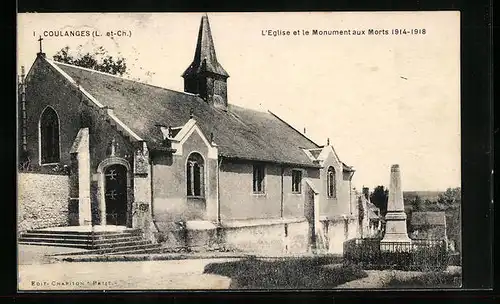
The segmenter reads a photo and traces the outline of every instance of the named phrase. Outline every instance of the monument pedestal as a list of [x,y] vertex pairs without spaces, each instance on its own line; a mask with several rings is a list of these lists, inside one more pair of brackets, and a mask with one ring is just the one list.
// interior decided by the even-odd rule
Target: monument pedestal
[[403,212],[388,212],[386,215],[386,229],[385,234],[383,238],[380,243],[380,247],[381,251],[386,252],[408,252],[411,248],[411,239],[408,237],[406,223],[407,215]]
[[405,212],[388,212],[386,215],[386,229],[385,234],[381,242],[411,242],[411,240],[408,236],[406,223],[407,217]]
[[390,185],[388,203],[388,211],[385,217],[386,223],[385,235],[381,241],[380,246],[381,251],[409,251],[411,248],[411,240],[408,236],[406,223],[407,217],[404,208],[403,198],[399,165],[393,165],[391,168]]

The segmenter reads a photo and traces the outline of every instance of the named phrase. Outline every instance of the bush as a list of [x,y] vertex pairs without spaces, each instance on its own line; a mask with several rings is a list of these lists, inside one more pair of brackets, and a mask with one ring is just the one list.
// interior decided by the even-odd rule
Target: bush
[[400,278],[394,276],[387,282],[385,287],[408,288],[421,288],[425,287],[440,288],[455,288],[461,286],[461,273],[457,272],[453,273],[445,272],[429,272],[418,276],[406,279]]
[[230,288],[235,289],[329,289],[346,282],[361,278],[368,276],[362,269],[357,266],[346,266],[322,267],[321,259],[315,258],[284,258],[273,261],[265,261],[254,258],[247,259],[233,262],[219,263],[213,263],[206,266],[204,273],[210,273],[224,276],[232,278]]
[[415,270],[427,271],[432,270],[444,270],[448,264],[448,254],[446,250],[446,244],[443,242],[434,242],[419,240],[413,240],[412,244],[390,243],[386,243],[392,251],[381,251],[380,239],[354,239],[344,242],[344,263],[348,265],[351,264],[359,265],[366,269],[392,269]]

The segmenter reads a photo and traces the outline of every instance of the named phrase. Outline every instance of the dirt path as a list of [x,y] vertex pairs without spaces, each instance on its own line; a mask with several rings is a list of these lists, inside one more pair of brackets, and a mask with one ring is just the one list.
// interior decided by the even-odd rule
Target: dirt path
[[407,271],[382,270],[366,270],[368,277],[348,282],[337,286],[337,288],[348,288],[346,289],[354,288],[352,289],[366,288],[370,289],[375,288],[385,288],[386,284],[391,278],[395,276],[407,279],[418,276],[422,274],[422,272],[411,271],[405,272]]
[[[414,277],[424,274],[424,272],[414,271],[387,270],[365,270],[369,277],[351,281],[337,286],[337,288],[348,289],[356,289],[363,288],[361,289],[383,288],[387,288],[387,284],[392,278],[396,277],[402,280],[408,280]],[[460,267],[450,267],[445,271],[450,272],[460,272]]]
[[82,262],[64,263],[19,265],[18,286],[20,290],[121,290],[125,289],[136,290],[155,290],[206,289],[228,289],[232,279],[222,276],[204,273],[205,266],[211,263],[231,261],[231,259],[223,260],[197,259],[195,260],[150,261],[130,262]]

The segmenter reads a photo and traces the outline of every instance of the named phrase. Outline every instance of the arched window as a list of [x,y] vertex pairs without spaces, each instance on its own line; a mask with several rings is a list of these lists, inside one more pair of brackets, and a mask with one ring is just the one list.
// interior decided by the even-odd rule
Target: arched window
[[41,162],[42,164],[53,163],[58,163],[60,159],[59,136],[59,120],[56,112],[51,107],[47,107],[43,112],[40,119],[40,136]]
[[331,165],[328,169],[327,174],[327,196],[331,198],[335,198],[336,196],[336,175],[335,170]]
[[189,157],[187,162],[186,169],[187,194],[187,196],[192,197],[204,197],[204,161],[201,155],[197,153],[192,153]]

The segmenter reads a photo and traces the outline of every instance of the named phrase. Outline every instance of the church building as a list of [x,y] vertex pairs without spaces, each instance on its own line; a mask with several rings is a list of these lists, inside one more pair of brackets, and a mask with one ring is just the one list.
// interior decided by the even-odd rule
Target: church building
[[[22,207],[28,203],[21,198],[18,203],[19,217],[18,230],[25,230],[51,227],[98,226],[121,226],[140,229],[144,237],[167,248],[186,244],[194,248],[211,246],[215,243],[247,252],[296,253],[318,250],[341,254],[343,241],[358,236],[358,195],[350,184],[355,170],[340,160],[331,144],[318,145],[272,112],[260,112],[235,105],[228,100],[229,76],[217,57],[208,18],[205,14],[201,19],[193,60],[184,72],[184,92],[179,92],[97,71],[50,60],[41,50],[20,86],[19,111],[19,145],[20,175],[33,180],[38,178],[43,186],[36,189],[40,195],[29,199],[32,207]],[[52,186],[53,175],[67,176],[67,186]],[[62,202],[55,207],[50,198],[53,193],[62,193]],[[19,188],[20,197],[30,187]]]

